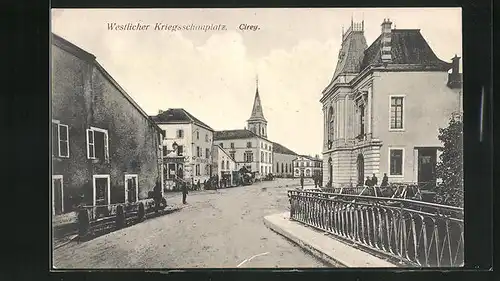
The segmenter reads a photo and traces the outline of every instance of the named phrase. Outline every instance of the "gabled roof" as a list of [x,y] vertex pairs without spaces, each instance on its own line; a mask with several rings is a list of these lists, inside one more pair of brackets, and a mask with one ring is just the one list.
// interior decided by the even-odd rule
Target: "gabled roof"
[[298,154],[284,146],[278,143],[274,142],[273,143],[273,152],[276,153],[283,154],[294,155],[298,155]]
[[244,129],[242,130],[231,130],[215,131],[214,134],[214,140],[223,140],[240,139],[255,138],[255,137],[267,140],[267,139],[258,135],[254,133],[249,130]]
[[211,131],[215,131],[211,127],[204,123],[182,108],[170,108],[168,110],[151,117],[156,123],[160,124],[164,124],[193,123],[197,125],[205,128]]
[[214,143],[214,146],[216,146],[222,151],[226,154],[226,156],[234,162],[236,162],[234,158],[230,156],[232,155],[228,154],[230,153],[228,152],[219,144],[215,145]]
[[130,102],[132,106],[138,110],[149,123],[159,131],[161,131],[161,129],[151,118],[132,98],[101,65],[96,61],[96,57],[92,54],[84,50],[72,43],[58,35],[52,33],[51,44],[60,48],[65,51],[70,53],[79,58],[86,61],[90,64],[96,67],[102,74],[120,93],[124,98]]
[[[392,59],[391,64],[421,65],[427,68],[431,68],[446,71],[451,68],[451,64],[441,60],[437,57],[421,33],[419,29],[391,29],[391,55]],[[361,66],[360,71],[371,65],[382,65],[381,54],[381,48],[382,34],[369,46],[364,53],[364,57]]]
[[336,79],[339,74],[352,73],[358,73],[362,70],[360,66],[363,59],[365,49],[367,48],[366,40],[364,36],[363,31],[350,31],[350,32],[342,43],[341,50],[339,51],[339,55],[336,68],[333,76],[332,81]]

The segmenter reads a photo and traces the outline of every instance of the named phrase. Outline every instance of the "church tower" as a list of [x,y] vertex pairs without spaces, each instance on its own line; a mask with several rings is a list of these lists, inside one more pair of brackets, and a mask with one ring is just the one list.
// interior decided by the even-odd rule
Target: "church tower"
[[263,111],[259,94],[258,85],[258,76],[256,79],[256,91],[252,112],[250,117],[247,121],[247,126],[249,130],[258,135],[262,137],[267,138],[267,122],[265,118],[264,119]]

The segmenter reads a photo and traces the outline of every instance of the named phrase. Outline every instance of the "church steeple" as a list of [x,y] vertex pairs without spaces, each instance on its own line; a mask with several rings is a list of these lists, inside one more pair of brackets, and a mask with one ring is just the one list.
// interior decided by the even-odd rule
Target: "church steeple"
[[248,125],[248,129],[260,136],[267,137],[267,122],[264,116],[261,102],[259,93],[258,82],[258,75],[256,78],[256,90],[251,116],[247,121]]

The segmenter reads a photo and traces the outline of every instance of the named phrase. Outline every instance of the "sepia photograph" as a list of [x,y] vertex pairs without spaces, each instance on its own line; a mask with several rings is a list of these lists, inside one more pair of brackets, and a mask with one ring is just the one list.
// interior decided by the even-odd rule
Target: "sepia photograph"
[[462,10],[458,8],[209,8],[205,9],[51,9],[50,60],[51,183],[50,188],[51,270],[83,269],[302,268],[427,268],[464,266],[464,226],[462,44]]

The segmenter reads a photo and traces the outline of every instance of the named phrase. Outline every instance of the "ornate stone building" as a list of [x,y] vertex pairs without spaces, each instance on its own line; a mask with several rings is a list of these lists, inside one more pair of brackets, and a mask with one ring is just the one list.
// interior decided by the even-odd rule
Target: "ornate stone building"
[[364,22],[358,23],[351,22],[351,26],[342,36],[342,44],[333,78],[324,91],[320,101],[323,105],[324,122],[323,173],[323,183],[335,186],[362,183],[366,177],[375,174],[380,180],[385,172],[391,182],[417,182],[431,186],[435,184],[435,168],[441,143],[438,139],[438,129],[446,126],[453,112],[461,111],[461,75],[459,71],[459,57],[453,57],[451,63],[439,60],[418,29],[393,29],[391,20],[384,19],[379,37],[368,47],[364,35]]

